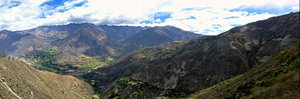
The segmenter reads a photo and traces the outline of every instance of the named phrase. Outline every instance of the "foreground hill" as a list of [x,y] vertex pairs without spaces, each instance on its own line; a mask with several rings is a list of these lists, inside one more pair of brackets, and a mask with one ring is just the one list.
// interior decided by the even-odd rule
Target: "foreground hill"
[[24,63],[17,60],[10,60],[6,58],[0,58],[0,98],[3,99],[14,99],[12,98],[19,99],[23,98],[28,99],[26,98],[35,99],[81,99],[85,97],[85,96],[89,96],[93,94],[93,91],[92,87],[88,84],[74,77],[70,76],[59,75],[54,73],[43,71],[36,70],[29,66]]
[[202,37],[184,42],[170,42],[178,44],[175,47],[174,44],[162,44],[161,46],[141,49],[130,54],[124,57],[107,67],[99,69],[93,72],[84,76],[95,83],[94,85],[98,90],[106,95],[106,97],[117,97],[140,98],[163,96],[168,96],[172,97],[185,96],[199,90],[207,88],[223,81],[249,71],[254,65],[265,62],[270,59],[273,55],[282,51],[287,47],[299,41],[299,13],[292,13],[286,15],[275,17],[234,28],[218,36]]

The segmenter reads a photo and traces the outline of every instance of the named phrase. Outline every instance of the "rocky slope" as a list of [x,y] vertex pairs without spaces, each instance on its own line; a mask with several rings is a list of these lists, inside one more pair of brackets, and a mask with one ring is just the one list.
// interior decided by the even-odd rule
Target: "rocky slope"
[[[107,94],[107,97],[118,97],[141,98],[159,96],[185,96],[196,91],[210,87],[217,83],[246,72],[252,68],[256,63],[264,62],[277,53],[283,50],[294,43],[299,41],[299,13],[293,13],[276,17],[248,24],[244,26],[234,28],[218,36],[202,37],[185,42],[172,42],[175,43],[183,43],[176,46],[172,46],[156,47],[144,49],[134,52],[124,57],[115,63],[108,67],[99,69],[84,76],[94,82],[97,82],[93,85],[101,92]],[[124,81],[123,77],[130,77]],[[144,89],[152,89],[150,90],[142,90]]]
[[1,31],[0,34],[0,43],[1,41],[0,48],[0,52],[2,52],[9,55],[13,57],[19,57],[30,58],[30,54],[34,52],[41,51],[47,48],[49,44],[47,41],[37,36],[30,34],[21,34],[17,32],[5,31]]
[[83,81],[71,76],[59,75],[54,73],[43,71],[36,70],[22,62],[18,60],[10,60],[6,58],[0,58],[0,98],[3,99],[20,99],[24,98],[37,99],[81,99],[87,96],[89,96],[93,94],[93,90],[91,86]]
[[19,33],[14,33],[10,31],[1,31],[0,34],[0,43],[1,41],[0,46],[0,51],[3,52],[7,53],[11,50],[15,50],[17,48],[11,45],[11,44],[17,41],[21,38],[26,36],[27,35],[17,34]]
[[246,73],[225,81],[203,90],[193,94],[187,98],[196,99],[201,99],[206,98],[206,99],[236,98],[256,98],[261,99],[270,98],[293,99],[300,98],[300,77],[299,73],[300,63],[300,41],[292,46],[281,52],[264,63],[257,65],[248,72]]
[[83,27],[77,32],[72,35],[60,40],[54,42],[54,47],[55,45],[60,52],[57,56],[56,56],[58,60],[65,61],[70,61],[75,60],[80,56],[87,56],[91,57],[96,56],[100,56],[111,55],[115,53],[116,47],[114,46],[118,46],[119,43],[116,41],[110,38],[105,34],[103,30],[95,25],[90,24]]

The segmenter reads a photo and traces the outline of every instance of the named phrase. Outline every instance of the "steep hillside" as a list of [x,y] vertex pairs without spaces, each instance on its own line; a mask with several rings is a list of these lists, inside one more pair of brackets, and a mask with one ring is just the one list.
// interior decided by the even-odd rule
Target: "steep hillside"
[[154,46],[160,44],[164,42],[171,41],[179,41],[188,40],[201,36],[200,34],[196,34],[191,32],[185,31],[175,27],[171,26],[166,26],[162,27],[155,27],[149,28],[143,31],[138,32],[138,33],[127,38],[123,41],[125,42],[138,45],[145,46]]
[[198,37],[202,36],[202,35],[182,30],[178,28],[171,26],[166,26],[160,27],[156,26],[158,27],[152,27],[145,30],[139,32],[131,36],[130,36],[123,41],[125,46],[124,47],[125,51],[123,52],[127,53],[144,47],[155,46],[165,42],[174,41],[180,41],[189,40]]
[[257,65],[252,69],[246,73],[225,81],[191,95],[189,98],[194,99],[199,98],[197,99],[201,99],[205,98],[207,99],[236,98],[259,98],[263,99],[270,98],[291,99],[295,99],[300,97],[300,76],[299,72],[300,64],[300,42],[292,46],[281,52],[266,62],[262,64]]
[[0,43],[1,41],[0,46],[0,51],[3,52],[8,53],[12,50],[14,50],[17,48],[13,46],[12,43],[17,41],[21,39],[21,38],[26,36],[27,35],[19,34],[14,32],[8,31],[1,31],[0,34]]
[[161,32],[154,28],[150,28],[150,29],[145,30],[138,33],[132,36],[125,39],[124,42],[131,43],[129,44],[134,44],[142,46],[152,46],[157,45],[164,42],[170,41],[174,40],[173,39],[165,35]]
[[16,32],[6,31],[1,31],[0,34],[0,52],[4,52],[5,53],[12,57],[19,57],[30,58],[32,52],[40,51],[46,49],[49,44],[47,41],[34,35],[28,34],[21,34]]
[[74,77],[70,76],[66,76],[60,75],[53,73],[44,71],[40,71],[36,70],[22,62],[17,60],[10,60],[6,58],[0,58],[0,98],[3,99],[10,99],[15,98],[15,99],[19,98],[19,99],[23,98],[28,99],[26,98],[35,99],[81,99],[85,97],[85,96],[89,96],[93,94],[93,91],[92,87],[88,84]]
[[61,52],[56,56],[58,60],[70,61],[75,60],[80,56],[91,56],[89,57],[97,56],[101,56],[110,55],[115,53],[115,49],[114,46],[118,46],[118,43],[113,40],[106,35],[102,29],[94,25],[87,25],[81,29],[76,33],[64,39],[54,42],[54,45],[58,47],[58,50]]
[[[240,27],[234,28],[218,36],[202,37],[185,42],[173,42],[176,43],[184,43],[174,47],[166,46],[162,48],[158,47],[147,49],[142,49],[126,56],[110,66],[105,68],[101,68],[84,76],[87,78],[96,82],[94,85],[100,92],[108,94],[107,97],[122,97],[141,98],[159,96],[185,96],[196,91],[207,88],[227,79],[228,79],[246,72],[252,68],[256,63],[264,62],[277,53],[283,50],[287,47],[300,40],[299,35],[299,13],[292,13],[290,14],[276,17],[265,20],[252,23]],[[130,77],[128,84],[128,79],[124,80],[123,77]],[[157,91],[143,90],[145,89],[152,89]],[[136,86],[140,84],[145,86]],[[140,93],[144,95],[136,95]],[[136,82],[129,82],[131,81],[138,81]]]

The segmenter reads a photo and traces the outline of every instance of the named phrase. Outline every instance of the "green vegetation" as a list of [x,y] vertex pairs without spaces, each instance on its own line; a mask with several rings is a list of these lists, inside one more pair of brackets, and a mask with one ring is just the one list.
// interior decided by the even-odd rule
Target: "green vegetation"
[[[148,92],[158,92],[163,90],[161,89],[160,89],[145,82],[143,82],[139,80],[134,79],[129,75],[127,75],[122,78],[116,81],[116,85],[117,84],[119,88],[117,89],[111,89],[113,90],[109,93],[108,98],[113,99],[111,98],[117,99],[122,98],[140,98],[144,96],[142,95]],[[122,93],[127,93],[127,91],[130,91],[130,94],[125,95],[127,96],[122,96]],[[131,90],[126,90],[126,89],[130,89]]]
[[173,41],[173,43],[179,43],[180,44],[184,42],[182,41]]
[[278,77],[273,76],[267,80],[269,84],[270,83],[273,83],[277,78]]
[[162,93],[166,93],[165,94],[164,96],[171,97],[182,97],[190,94],[194,92],[194,91],[189,90],[185,89],[162,89],[158,87],[152,85],[146,82],[144,82],[140,80],[134,79],[131,75],[128,75],[124,76],[115,82],[117,83],[118,88],[116,89],[111,89],[110,94],[109,92],[108,98],[112,98],[116,99],[121,98],[129,99],[136,98],[141,98],[150,97],[161,96],[158,94]]
[[108,66],[108,63],[110,63],[114,61],[114,59],[109,56],[108,57],[100,58],[84,58],[80,57],[78,62],[64,63],[59,62],[53,57],[59,53],[59,51],[52,48],[52,46],[49,46],[47,50],[33,53],[34,55],[33,62],[34,62],[39,65],[38,66],[37,68],[41,70],[44,70],[61,74],[62,74],[81,75],[86,74],[98,68]]
[[37,67],[41,70],[44,70],[57,73],[63,74],[67,73],[68,70],[78,70],[78,68],[76,67],[74,67],[70,64],[59,64],[54,57],[54,56],[58,54],[60,52],[57,50],[55,50],[51,47],[53,46],[49,46],[47,50],[48,51],[43,51],[34,53],[34,57],[33,61],[40,66]]
[[81,67],[85,67],[96,68],[94,69],[98,68],[108,66],[108,64],[114,61],[114,59],[108,56],[109,57],[99,58],[84,59],[82,59],[80,64],[78,65],[80,66],[76,65],[74,66]]
[[54,56],[58,54],[60,52],[57,50],[55,50],[51,47],[53,46],[49,46],[47,50],[48,51],[42,52],[38,52],[34,54],[36,54],[34,60],[36,60],[36,63],[41,65],[42,66],[46,66],[53,65],[56,61],[54,57]]
[[298,70],[300,67],[300,60],[299,59],[295,59],[290,65],[290,67],[294,70]]
[[260,87],[256,86],[252,88],[249,90],[251,93],[254,93],[260,90]]

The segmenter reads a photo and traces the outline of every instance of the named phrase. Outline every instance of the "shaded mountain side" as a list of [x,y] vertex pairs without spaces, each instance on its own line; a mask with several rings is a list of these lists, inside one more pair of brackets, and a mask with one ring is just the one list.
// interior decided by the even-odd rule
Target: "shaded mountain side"
[[17,41],[11,44],[16,47],[16,51],[15,49],[11,54],[10,52],[10,56],[15,57],[32,58],[33,58],[32,53],[39,52],[39,51],[43,51],[48,48],[49,44],[50,46],[49,42],[45,41],[45,40],[38,37],[34,35],[32,35],[24,37]]
[[[178,47],[172,47],[166,46],[162,48],[158,47],[154,47],[149,49],[142,49],[139,51],[134,52],[122,58],[115,63],[110,65],[109,67],[101,68],[84,76],[85,77],[96,81],[95,86],[101,93],[111,93],[111,90],[117,90],[120,92],[125,92],[130,90],[127,87],[118,89],[118,85],[114,85],[117,80],[125,76],[131,76],[136,80],[143,82],[162,90],[176,90],[174,91],[166,91],[153,95],[152,91],[146,94],[142,97],[167,96],[184,96],[190,93],[213,86],[213,85],[225,80],[246,72],[256,64],[260,62],[264,62],[277,53],[281,51],[286,47],[294,43],[299,41],[299,17],[299,13],[292,13],[290,14],[276,17],[248,24],[240,27],[234,28],[218,36],[202,37],[188,41],[178,45]],[[273,29],[279,26],[289,26],[284,29]],[[121,97],[125,97],[133,93],[126,92],[128,94],[121,94]],[[274,24],[265,24],[264,21],[268,22],[272,21]],[[140,93],[148,90],[143,90]],[[265,25],[271,25],[269,26],[263,26]]]
[[147,29],[139,32],[131,36],[130,36],[123,41],[124,43],[124,49],[123,47],[125,53],[128,53],[137,49],[145,47],[154,46],[158,45],[164,42],[175,41],[181,41],[188,40],[202,36],[201,34],[196,34],[191,32],[185,31],[175,27],[171,26],[166,26],[160,27],[156,26],[158,27],[150,27]]
[[164,42],[172,41],[174,40],[163,33],[159,31],[155,28],[149,28],[149,29],[142,31],[136,34],[125,39],[124,42],[128,43],[133,44],[144,46],[152,46],[157,45]]
[[300,78],[299,72],[300,64],[300,41],[292,46],[281,52],[264,63],[257,65],[248,72],[225,81],[219,83],[213,86],[195,93],[189,96],[188,98],[195,99],[216,99],[235,98],[250,99],[255,98],[261,99],[272,98],[295,99],[300,97],[300,82],[299,84]]
[[28,34],[20,34],[16,32],[6,31],[2,31],[0,34],[0,50],[1,54],[3,51],[6,55],[7,54],[12,57],[19,57],[30,58],[32,52],[40,51],[46,49],[49,44],[48,42],[43,39],[38,37],[34,35]]
[[14,50],[16,49],[16,47],[12,45],[12,43],[17,41],[21,39],[21,38],[26,36],[27,35],[15,33],[10,31],[1,31],[0,34],[0,43],[1,41],[0,46],[0,50],[2,54],[2,52],[7,53],[9,53]]
[[180,41],[189,40],[198,37],[202,36],[201,35],[186,31],[180,29],[172,26],[164,26],[162,27],[155,27],[149,28],[145,30],[139,32],[134,35],[131,36],[125,39],[124,42],[139,45],[150,46],[154,46],[160,44],[164,42],[171,41]]
[[43,99],[81,99],[85,97],[83,96],[88,96],[93,94],[93,90],[91,86],[88,84],[72,76],[64,76],[49,72],[36,70],[22,62],[18,60],[9,60],[5,58],[0,58],[0,98],[5,99],[17,98],[22,99],[20,98]]
[[165,26],[159,27],[161,26],[155,26],[157,27],[153,27],[156,28],[157,31],[160,31],[167,36],[171,38],[175,41],[181,41],[193,39],[197,37],[204,36],[200,34],[196,34],[192,32],[186,31],[176,27],[172,26]]
[[115,26],[103,25],[99,25],[99,27],[103,29],[106,33],[109,36],[119,41],[121,41],[128,37],[137,33],[150,27],[131,26]]
[[111,55],[115,53],[115,46],[118,46],[118,42],[116,42],[112,39],[107,36],[102,29],[94,25],[88,25],[84,27],[76,33],[64,39],[54,42],[54,45],[57,46],[60,52],[56,57],[58,59],[64,61],[72,61],[81,56],[87,56],[91,57],[100,56]]

